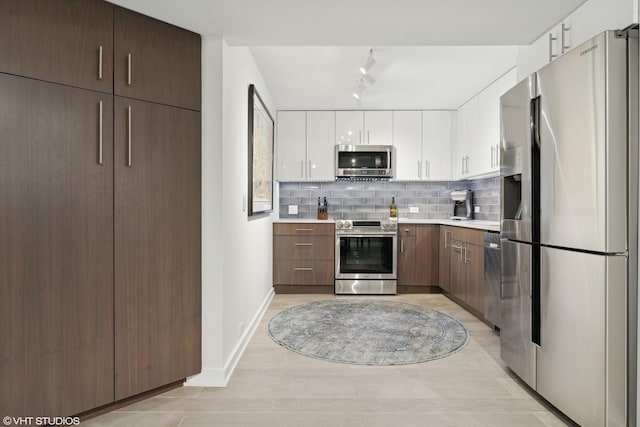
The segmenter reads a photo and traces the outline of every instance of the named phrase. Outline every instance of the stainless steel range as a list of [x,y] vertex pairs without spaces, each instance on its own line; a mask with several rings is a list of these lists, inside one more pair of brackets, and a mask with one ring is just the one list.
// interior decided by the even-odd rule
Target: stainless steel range
[[386,220],[380,221],[336,220],[335,294],[397,294],[397,221]]

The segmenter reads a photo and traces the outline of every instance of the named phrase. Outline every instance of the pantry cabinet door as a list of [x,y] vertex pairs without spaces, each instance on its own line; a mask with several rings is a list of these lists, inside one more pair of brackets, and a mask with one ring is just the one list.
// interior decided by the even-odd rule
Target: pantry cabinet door
[[118,400],[178,381],[201,371],[201,175],[200,112],[125,98],[116,97],[114,110],[115,228],[115,396]]
[[119,7],[115,7],[114,20],[114,93],[118,95],[196,110],[200,110],[201,104],[201,42],[200,35]]
[[0,72],[12,74],[104,92],[113,92],[113,4],[98,0],[1,0],[0,5]]
[[71,415],[110,403],[114,400],[113,372],[113,148],[112,95],[0,73],[0,239],[0,414],[14,416],[40,416]]

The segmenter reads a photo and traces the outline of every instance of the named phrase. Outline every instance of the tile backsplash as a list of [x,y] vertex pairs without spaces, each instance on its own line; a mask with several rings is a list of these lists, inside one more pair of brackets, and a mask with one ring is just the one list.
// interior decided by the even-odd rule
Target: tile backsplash
[[[473,206],[480,207],[480,212],[473,215],[475,219],[499,221],[500,209],[500,179],[496,177],[478,180],[458,181],[424,182],[420,181],[410,182],[383,181],[363,182],[338,181],[334,182],[283,182],[279,184],[279,202],[280,218],[316,218],[318,198],[327,197],[329,205],[329,219],[382,219],[388,217],[391,200],[395,195],[399,217],[418,219],[449,219],[453,214],[453,202],[449,196],[453,189],[473,189]],[[288,205],[298,205],[298,215],[288,215]],[[409,213],[410,207],[418,207],[419,213]]]

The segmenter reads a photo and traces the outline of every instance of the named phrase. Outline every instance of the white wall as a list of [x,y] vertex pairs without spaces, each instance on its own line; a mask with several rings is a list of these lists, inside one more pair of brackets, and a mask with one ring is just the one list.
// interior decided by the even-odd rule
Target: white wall
[[243,208],[243,197],[247,197],[248,179],[248,86],[253,82],[271,113],[275,114],[276,109],[269,91],[247,47],[229,47],[223,39],[215,37],[203,37],[202,44],[202,344],[202,373],[189,379],[187,385],[225,386],[255,325],[272,296],[272,217],[266,216],[250,220]]
[[243,208],[243,198],[248,196],[248,86],[253,83],[274,118],[276,109],[268,88],[248,48],[244,47],[230,47],[225,44],[223,50],[223,167],[224,193],[221,206],[224,226],[222,238],[225,253],[224,262],[223,322],[224,326],[223,348],[225,361],[229,363],[236,354],[241,334],[241,321],[244,325],[244,332],[248,329],[262,305],[272,292],[272,220],[270,216],[264,216],[249,220]]

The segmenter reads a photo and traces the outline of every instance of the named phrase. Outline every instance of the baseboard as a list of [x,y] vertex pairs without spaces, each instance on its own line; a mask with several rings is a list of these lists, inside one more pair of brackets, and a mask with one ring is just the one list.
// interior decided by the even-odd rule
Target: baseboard
[[248,327],[231,354],[223,369],[211,369],[204,368],[201,373],[193,377],[189,378],[185,384],[187,386],[214,387],[226,387],[240,359],[258,326],[271,302],[275,294],[272,287],[261,305],[258,311],[252,319]]

